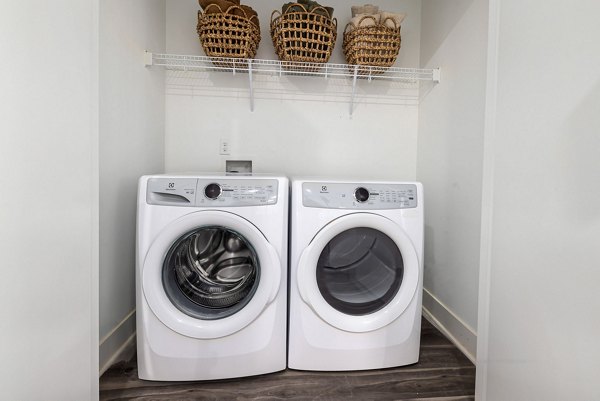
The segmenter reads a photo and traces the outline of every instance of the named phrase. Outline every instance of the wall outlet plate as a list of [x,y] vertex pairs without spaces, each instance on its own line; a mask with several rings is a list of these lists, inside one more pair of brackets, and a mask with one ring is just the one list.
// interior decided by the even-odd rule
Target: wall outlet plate
[[220,140],[219,153],[221,155],[230,155],[231,153],[231,151],[230,140],[226,138],[221,138]]

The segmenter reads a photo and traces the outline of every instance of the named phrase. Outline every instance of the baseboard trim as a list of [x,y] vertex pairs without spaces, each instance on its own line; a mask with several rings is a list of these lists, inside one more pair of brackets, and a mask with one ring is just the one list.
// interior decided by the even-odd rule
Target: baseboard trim
[[136,337],[136,333],[133,333],[122,345],[101,367],[99,373],[99,377],[110,368],[114,364],[120,361],[126,361],[130,359],[133,355],[135,351],[135,347],[136,343],[135,341]]
[[423,290],[423,316],[440,331],[454,344],[463,352],[468,359],[475,364],[476,360],[477,339],[477,335],[473,329],[463,321],[455,314],[443,303],[426,289]]
[[135,314],[135,310],[132,310],[127,316],[108,333],[101,339],[99,350],[99,374],[101,375],[113,364],[120,361],[129,359],[133,354],[132,352],[134,347],[131,346],[135,344],[136,329]]

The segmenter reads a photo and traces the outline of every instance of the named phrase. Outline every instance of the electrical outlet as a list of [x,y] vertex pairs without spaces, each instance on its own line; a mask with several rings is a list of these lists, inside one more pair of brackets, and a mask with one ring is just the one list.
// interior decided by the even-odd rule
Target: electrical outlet
[[229,140],[225,138],[221,138],[220,141],[219,155],[230,155],[230,144]]

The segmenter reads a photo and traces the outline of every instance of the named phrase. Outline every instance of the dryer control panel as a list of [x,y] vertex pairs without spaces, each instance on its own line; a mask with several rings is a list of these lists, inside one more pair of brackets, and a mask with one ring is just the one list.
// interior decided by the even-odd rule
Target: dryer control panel
[[219,178],[215,179],[193,178],[161,178],[150,178],[147,185],[146,200],[148,204],[159,205],[210,207],[230,207],[255,206],[276,204],[278,195],[278,181],[270,179],[229,179]]
[[310,183],[305,182],[302,186],[302,192],[303,205],[307,207],[339,209],[373,210],[392,209],[414,208],[418,205],[417,192],[417,186],[413,184],[399,184],[339,183],[318,182]]

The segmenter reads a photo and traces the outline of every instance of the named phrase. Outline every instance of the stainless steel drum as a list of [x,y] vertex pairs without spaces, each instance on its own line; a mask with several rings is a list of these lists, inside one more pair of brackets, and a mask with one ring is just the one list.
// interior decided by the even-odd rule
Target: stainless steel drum
[[260,272],[259,260],[251,244],[240,234],[228,228],[211,226],[196,229],[183,236],[171,246],[163,265],[163,286],[174,305],[189,315],[204,319],[214,319],[226,317],[241,309],[251,298],[256,288]]

